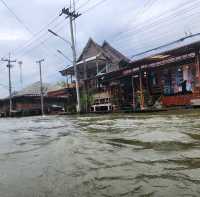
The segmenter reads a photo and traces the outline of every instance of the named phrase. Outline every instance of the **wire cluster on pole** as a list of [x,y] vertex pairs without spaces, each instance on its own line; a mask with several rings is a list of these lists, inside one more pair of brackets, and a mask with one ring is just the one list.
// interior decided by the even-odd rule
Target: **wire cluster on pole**
[[62,16],[64,14],[68,16],[68,17],[72,17],[72,20],[74,20],[80,16],[81,16],[81,14],[77,12],[73,11],[69,11],[71,10],[68,8],[63,8],[59,16]]

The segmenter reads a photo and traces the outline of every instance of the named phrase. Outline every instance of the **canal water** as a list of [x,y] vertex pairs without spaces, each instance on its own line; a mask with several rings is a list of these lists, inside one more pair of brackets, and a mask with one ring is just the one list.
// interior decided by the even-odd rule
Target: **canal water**
[[0,119],[0,197],[95,197],[162,196],[200,196],[200,111],[186,111],[179,112],[147,114],[131,114],[77,116],[53,116],[42,118],[38,117],[14,119]]

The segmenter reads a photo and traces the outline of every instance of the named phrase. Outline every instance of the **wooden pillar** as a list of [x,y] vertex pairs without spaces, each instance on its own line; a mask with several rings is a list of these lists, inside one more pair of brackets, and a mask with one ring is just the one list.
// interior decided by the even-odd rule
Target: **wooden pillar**
[[199,50],[196,50],[195,54],[196,58],[196,89],[197,87],[199,92],[200,90],[200,57]]
[[71,77],[71,85],[73,81],[72,78],[72,74],[70,75]]
[[99,73],[99,63],[97,59],[96,60],[96,70],[97,74],[96,75],[100,74]]
[[66,76],[66,83],[67,89],[69,87],[68,76],[67,74]]
[[108,63],[106,61],[106,73],[108,73]]
[[[97,58],[96,60],[96,72],[97,74],[96,75],[100,74],[99,73],[99,63]],[[99,87],[98,80],[97,78],[96,83],[96,87],[98,88]]]
[[142,74],[142,70],[140,65],[139,69],[139,73],[140,87],[140,109],[143,110],[144,110],[144,96],[143,85],[142,78],[143,80]]
[[135,93],[135,87],[134,80],[134,76],[132,76],[132,90],[133,100],[133,104],[132,102],[133,106],[133,110],[135,111],[136,110],[136,106]]
[[146,77],[145,75],[146,79],[146,87],[148,94],[150,94],[150,90],[149,81],[149,74],[148,69],[144,72],[146,72]]
[[84,87],[83,85],[84,89],[84,93],[86,98],[85,109],[86,113],[88,113],[88,98],[87,83],[87,66],[85,60],[84,63]]
[[88,79],[87,78],[87,66],[85,60],[84,62],[84,80]]

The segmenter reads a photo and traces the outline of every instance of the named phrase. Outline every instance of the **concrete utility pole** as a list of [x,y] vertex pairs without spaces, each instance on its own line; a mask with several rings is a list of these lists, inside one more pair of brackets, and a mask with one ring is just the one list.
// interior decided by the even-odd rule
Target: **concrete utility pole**
[[21,90],[23,87],[23,81],[22,70],[22,66],[23,62],[21,61],[19,61],[18,64],[19,64],[20,74],[20,80]]
[[15,60],[11,60],[11,55],[9,52],[9,56],[8,59],[6,59],[2,58],[1,61],[7,62],[8,73],[9,81],[9,113],[11,114],[9,114],[11,117],[13,108],[12,105],[12,89],[11,74],[11,67],[12,67],[11,63],[15,63],[17,61]]
[[77,104],[77,112],[79,113],[81,112],[80,97],[79,83],[77,67],[76,62],[77,61],[76,58],[77,58],[76,56],[76,52],[75,43],[74,34],[73,21],[80,16],[81,16],[81,14],[71,10],[71,8],[63,8],[61,13],[60,16],[63,14],[67,16],[69,18],[70,24],[71,41],[72,42],[71,44],[73,56],[73,64],[75,77],[76,85]]
[[35,62],[39,65],[40,79],[40,89],[41,103],[41,113],[43,117],[45,113],[44,112],[44,95],[43,88],[42,73],[42,67],[41,69],[42,65],[42,62],[44,62],[44,59],[42,59],[38,61]]

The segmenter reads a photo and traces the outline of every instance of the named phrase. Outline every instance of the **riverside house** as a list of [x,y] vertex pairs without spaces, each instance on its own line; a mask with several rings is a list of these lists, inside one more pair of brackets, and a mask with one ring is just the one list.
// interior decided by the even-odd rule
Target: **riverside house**
[[[78,72],[79,86],[81,90],[81,98],[82,110],[86,112],[93,111],[91,112],[104,111],[113,111],[114,107],[115,107],[112,101],[115,99],[115,84],[108,86],[103,86],[101,82],[101,76],[117,71],[124,65],[128,64],[130,60],[115,49],[106,41],[101,45],[97,44],[96,42],[91,39],[90,38],[82,52],[76,63]],[[61,70],[61,74],[66,77],[68,82],[74,84],[74,70],[73,66],[71,66],[62,71]]]
[[[200,41],[199,41],[178,47],[140,59],[131,61],[112,47],[106,42],[101,46],[90,39],[87,44],[77,62],[79,82],[79,84],[82,94],[82,101],[84,99],[85,111],[97,112],[104,111],[124,111],[157,110],[173,107],[196,107],[200,106],[200,56],[199,52],[200,48]],[[60,72],[65,77],[71,78],[72,84],[74,72],[72,66]],[[91,95],[93,99],[90,99]]]
[[196,42],[183,46],[134,61],[133,61],[125,67],[113,72],[101,76],[102,86],[109,86],[113,84],[118,84],[116,87],[118,94],[116,97],[118,109],[131,111],[161,108],[162,107],[166,108],[171,107],[196,107],[200,106],[200,56],[199,52],[200,46],[200,42]]

